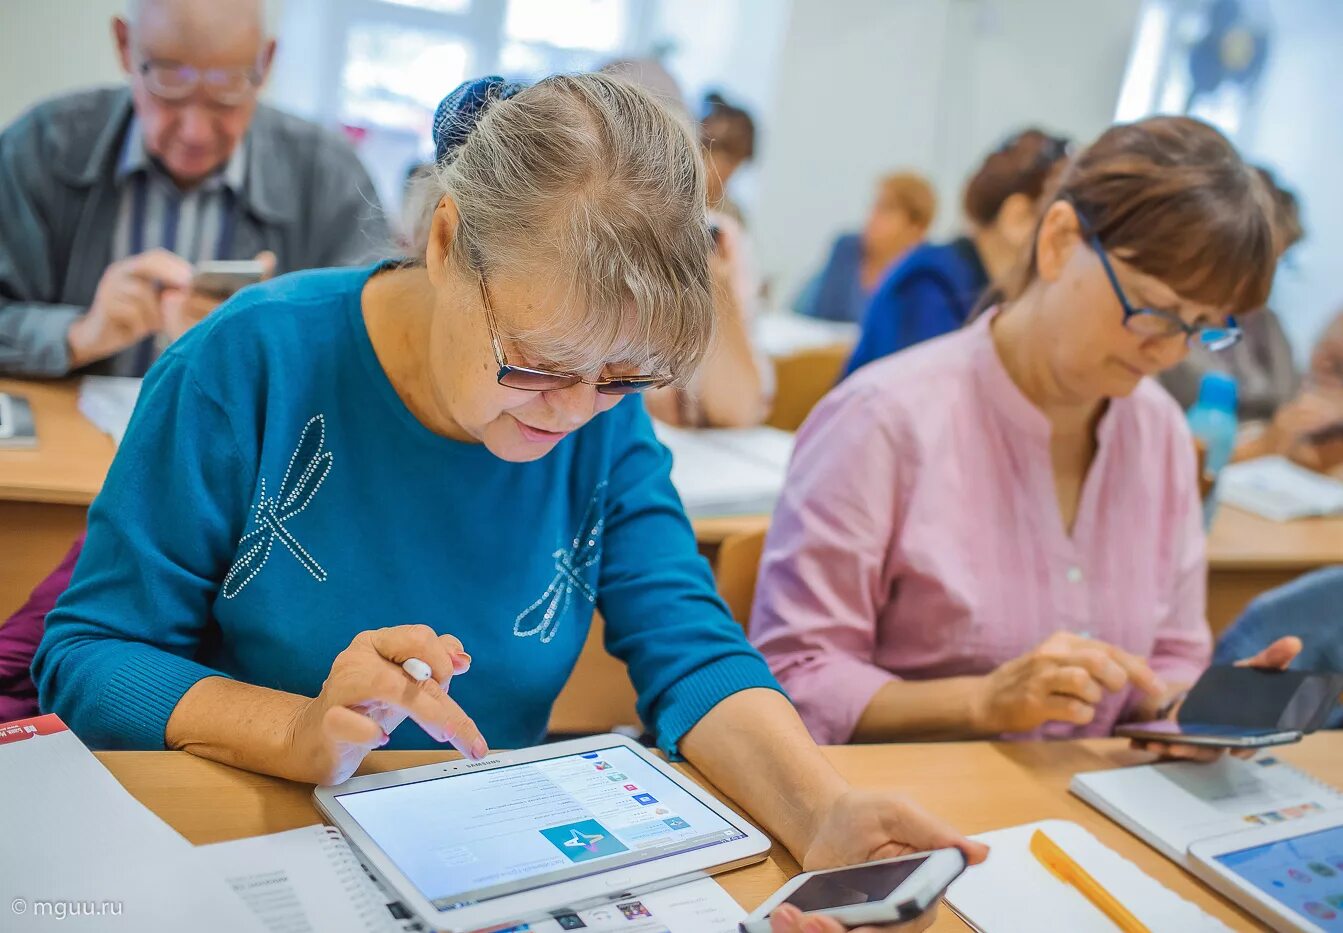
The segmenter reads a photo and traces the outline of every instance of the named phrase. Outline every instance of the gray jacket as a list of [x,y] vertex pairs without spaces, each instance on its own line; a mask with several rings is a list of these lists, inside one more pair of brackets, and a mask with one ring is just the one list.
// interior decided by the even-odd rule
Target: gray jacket
[[[119,201],[114,175],[122,139],[133,112],[129,92],[123,88],[82,92],[48,101],[27,112],[0,134],[0,375],[57,377],[69,373],[66,329],[91,304],[100,277],[109,264]],[[247,175],[230,258],[249,258],[268,248],[277,255],[276,273],[357,262],[387,250],[391,240],[371,181],[347,143],[312,123],[260,105],[249,129]],[[99,372],[111,368],[103,360],[82,371]]]

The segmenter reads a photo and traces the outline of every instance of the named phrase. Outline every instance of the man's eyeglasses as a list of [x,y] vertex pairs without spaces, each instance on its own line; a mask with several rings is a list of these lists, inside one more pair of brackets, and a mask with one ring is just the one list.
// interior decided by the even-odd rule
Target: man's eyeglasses
[[239,106],[254,97],[264,77],[259,68],[211,68],[201,69],[164,60],[149,60],[139,64],[138,69],[146,88],[154,95],[168,101],[181,101],[190,97],[202,86],[210,100],[219,106],[230,107]]
[[673,382],[669,375],[643,374],[596,380],[588,380],[575,373],[558,372],[519,366],[508,363],[500,340],[487,285],[483,274],[479,274],[479,283],[493,350],[498,365],[497,382],[503,386],[521,390],[539,392],[568,388],[582,383],[594,386],[597,392],[606,395],[624,396],[663,387]]
[[1123,290],[1103,245],[1084,215],[1074,207],[1084,237],[1098,256],[1116,296],[1124,312],[1124,327],[1145,337],[1168,337],[1182,332],[1189,346],[1217,352],[1231,347],[1242,339],[1243,333],[1232,317],[1228,317],[1225,326],[1191,325],[1174,313],[1147,307],[1133,307]]

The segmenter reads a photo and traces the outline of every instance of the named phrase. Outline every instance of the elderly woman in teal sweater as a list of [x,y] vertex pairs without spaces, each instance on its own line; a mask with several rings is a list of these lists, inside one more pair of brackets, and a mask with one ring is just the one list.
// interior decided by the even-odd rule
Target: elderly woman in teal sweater
[[[488,78],[462,86],[444,102],[435,121],[438,167],[423,180],[415,262],[294,274],[246,291],[171,348],[151,373],[103,493],[92,507],[86,549],[33,663],[42,702],[96,748],[174,748],[249,769],[309,782],[342,782],[371,749],[453,746],[472,757],[541,740],[551,707],[580,653],[595,608],[605,616],[608,648],[627,663],[643,719],[668,754],[682,754],[779,838],[808,869],[953,844],[977,860],[984,851],[894,792],[852,789],[823,758],[768,669],[721,604],[669,479],[669,455],[655,440],[638,392],[688,379],[712,335],[710,241],[704,215],[704,171],[687,128],[641,91],[610,76],[554,76],[525,89]],[[417,684],[400,668],[412,656],[430,664],[433,679]]]

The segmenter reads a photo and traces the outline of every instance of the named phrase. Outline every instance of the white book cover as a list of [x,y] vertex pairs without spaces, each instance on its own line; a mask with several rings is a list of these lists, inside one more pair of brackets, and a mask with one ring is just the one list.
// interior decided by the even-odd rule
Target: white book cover
[[7,805],[0,819],[0,928],[7,933],[97,931],[101,933],[262,933],[263,929],[219,874],[213,872],[187,841],[131,795],[54,714],[0,725],[0,779]]
[[672,453],[671,479],[690,517],[770,513],[782,489],[794,438],[792,434],[767,427],[747,429],[681,429],[655,422],[655,434]]
[[1187,850],[1196,841],[1261,826],[1284,822],[1310,814],[1343,808],[1343,794],[1270,754],[1249,761],[1226,756],[1214,763],[1171,762],[1078,774],[1073,777],[1070,791],[1177,863],[1187,867]]

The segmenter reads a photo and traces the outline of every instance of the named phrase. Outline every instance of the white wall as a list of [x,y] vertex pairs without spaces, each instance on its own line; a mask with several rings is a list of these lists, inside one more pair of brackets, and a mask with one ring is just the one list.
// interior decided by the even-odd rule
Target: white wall
[[[111,18],[124,14],[128,0],[0,0],[0,129],[38,102],[56,95],[95,86],[120,83],[124,80],[117,58],[111,28]],[[275,26],[282,12],[283,0],[269,0],[266,9],[268,22]]]
[[1297,0],[1272,6],[1274,38],[1256,107],[1252,133],[1240,142],[1248,157],[1271,166],[1285,185],[1295,190],[1302,202],[1307,239],[1297,246],[1279,269],[1271,304],[1280,315],[1300,361],[1304,363],[1321,329],[1343,305],[1343,279],[1339,275],[1339,261],[1343,254],[1343,201],[1343,83],[1339,79],[1339,56],[1343,46],[1343,6],[1335,0]]
[[823,259],[831,237],[861,225],[877,176],[896,168],[914,168],[936,182],[942,203],[936,233],[945,236],[959,227],[961,186],[986,151],[1015,129],[1034,122],[1085,142],[1111,122],[1139,4],[1138,0],[843,0],[795,0],[783,50],[774,105],[765,118],[758,207],[751,220],[763,274],[770,279],[775,302],[786,302]]
[[50,96],[95,85],[115,83],[121,80],[110,24],[112,17],[122,12],[125,0],[3,0],[3,11],[0,15],[0,127],[6,125],[33,105]]

